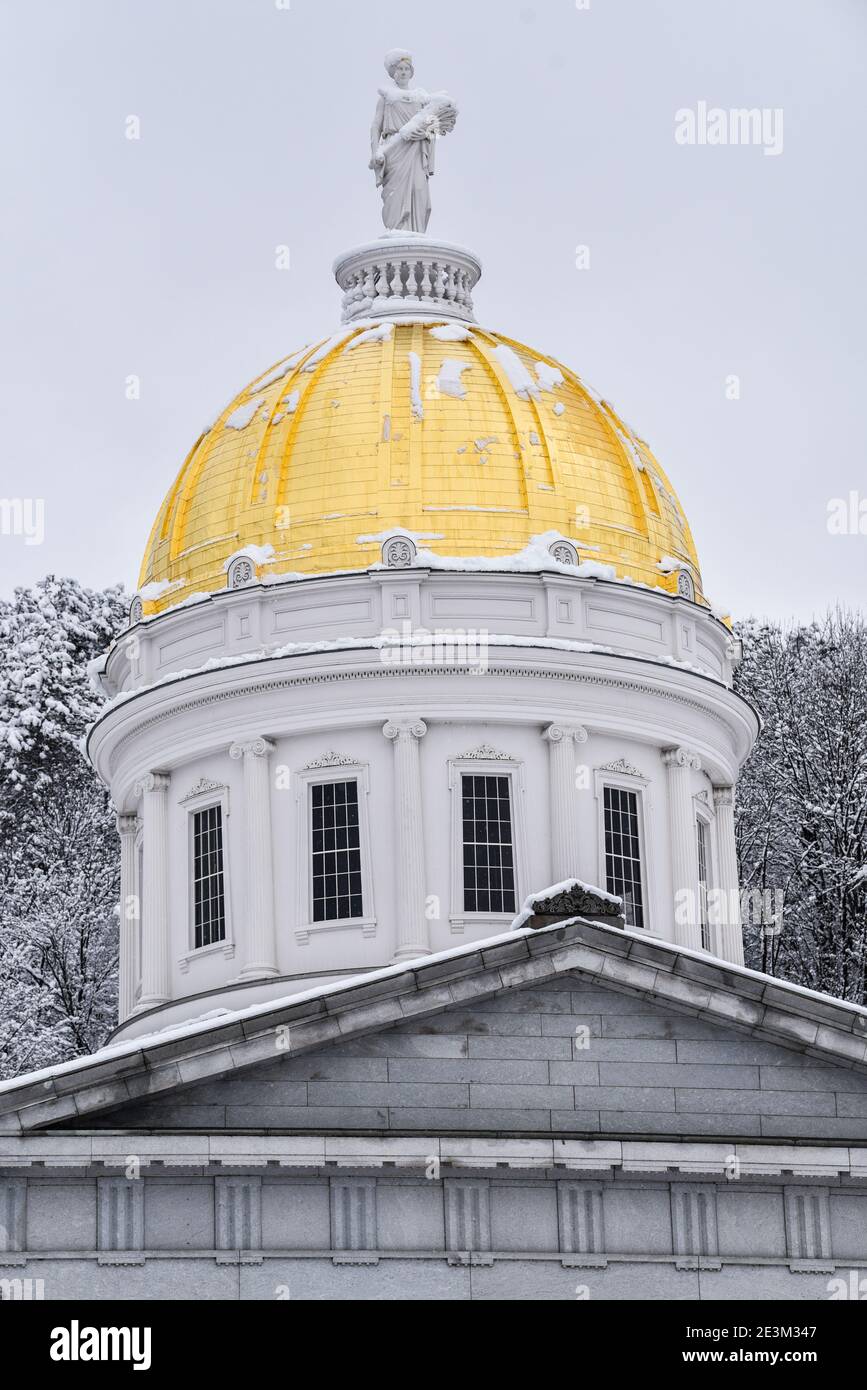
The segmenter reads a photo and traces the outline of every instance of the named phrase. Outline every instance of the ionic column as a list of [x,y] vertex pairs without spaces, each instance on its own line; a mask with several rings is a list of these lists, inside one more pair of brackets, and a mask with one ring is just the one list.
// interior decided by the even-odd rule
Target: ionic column
[[576,745],[586,744],[588,737],[587,730],[579,725],[571,726],[554,723],[542,733],[549,745],[551,849],[552,861],[552,882],[558,882],[577,877],[579,833],[576,776]]
[[396,949],[392,960],[396,962],[431,953],[428,924],[425,914],[425,871],[419,741],[428,730],[422,719],[397,719],[388,721],[383,728],[383,735],[395,744],[395,788],[394,803],[397,833],[396,857],[397,919]]
[[135,843],[139,823],[136,814],[117,814],[116,825],[121,845],[120,883],[119,946],[119,977],[118,1008],[119,1022],[123,1022],[132,1012],[135,1002],[135,974],[136,930],[140,919],[141,907],[136,885]]
[[243,921],[244,929],[241,941],[243,963],[240,979],[278,975],[275,926],[272,837],[271,830],[271,782],[269,761],[274,745],[264,738],[258,737],[248,742],[234,743],[229,749],[230,757],[243,763],[244,798],[245,888]]
[[718,944],[723,958],[739,965],[744,965],[744,954],[734,816],[734,789],[730,786],[714,787],[713,794],[716,818],[717,854],[719,887],[722,891],[722,908],[717,925]]
[[141,991],[138,1008],[152,1007],[166,1002],[170,996],[169,961],[169,898],[168,877],[169,855],[168,800],[169,774],[151,771],[136,786],[136,794],[142,796],[143,852],[143,881],[141,885],[141,909],[142,919],[141,942]]
[[692,774],[701,768],[700,758],[686,747],[664,750],[663,761],[668,771],[668,791],[670,826],[673,909],[675,942],[699,950],[701,946],[698,906],[698,868],[697,835],[692,792]]

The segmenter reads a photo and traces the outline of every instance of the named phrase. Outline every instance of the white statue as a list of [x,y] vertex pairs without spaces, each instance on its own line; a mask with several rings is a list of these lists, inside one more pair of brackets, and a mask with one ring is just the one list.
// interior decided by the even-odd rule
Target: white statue
[[457,119],[457,108],[445,92],[431,94],[410,85],[414,76],[412,57],[406,50],[394,49],[385,56],[385,67],[391,81],[378,90],[380,95],[371,131],[371,167],[382,190],[384,226],[393,230],[425,232],[430,218],[431,206],[428,182],[434,171],[436,137],[451,132]]

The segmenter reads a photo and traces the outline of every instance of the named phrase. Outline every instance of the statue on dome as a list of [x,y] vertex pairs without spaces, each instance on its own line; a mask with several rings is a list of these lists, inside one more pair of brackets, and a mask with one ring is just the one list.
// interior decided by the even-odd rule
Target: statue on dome
[[403,49],[392,49],[385,56],[385,66],[390,82],[379,89],[379,100],[371,130],[371,168],[382,191],[384,226],[390,230],[425,233],[431,212],[429,181],[434,172],[436,138],[454,130],[458,112],[450,97],[444,92],[430,94],[421,88],[410,86],[415,72],[411,54]]

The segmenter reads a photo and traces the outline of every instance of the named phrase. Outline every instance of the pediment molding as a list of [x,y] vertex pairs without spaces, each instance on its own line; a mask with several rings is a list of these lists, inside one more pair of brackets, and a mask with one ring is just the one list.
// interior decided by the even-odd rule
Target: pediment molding
[[598,767],[596,770],[600,772],[608,772],[647,780],[646,774],[625,759],[622,758],[610,761]]
[[197,783],[180,799],[178,804],[184,805],[209,795],[221,796],[228,791],[227,784],[201,776]]
[[358,758],[330,750],[305,764],[301,771],[312,771],[339,766],[358,766]]
[[458,755],[455,761],[498,761],[513,762],[517,761],[512,754],[499,749],[487,743],[483,743],[475,748],[464,752]]
[[[534,930],[515,931],[407,966],[402,964],[322,987],[317,1000],[311,990],[298,1000],[275,1001],[274,1007],[227,1013],[204,1029],[200,1021],[185,1035],[181,1027],[120,1041],[97,1054],[0,1084],[0,1107],[6,1132],[28,1133],[76,1118],[85,1130],[91,1114],[129,1107],[132,1095],[143,1095],[163,1075],[162,1092],[186,1085],[178,1066],[185,1059],[213,1080],[273,1058],[285,1048],[280,1040],[291,1029],[293,1056],[371,1032],[371,1009],[387,1011],[389,1028],[399,1021],[443,1015],[443,993],[452,977],[461,984],[452,1007],[462,1009],[469,980],[476,980],[473,998],[479,1001],[571,976],[597,987],[715,1024],[728,1035],[733,1017],[756,1038],[867,1075],[867,1010],[772,978],[619,928],[573,920]],[[153,1021],[159,1028],[160,1009],[153,1010]]]

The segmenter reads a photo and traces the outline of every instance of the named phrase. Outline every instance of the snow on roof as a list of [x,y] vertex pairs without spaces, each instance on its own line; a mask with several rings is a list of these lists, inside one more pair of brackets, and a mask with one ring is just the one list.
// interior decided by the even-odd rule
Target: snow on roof
[[284,360],[265,376],[256,381],[249,389],[249,394],[260,393],[273,384],[287,375],[293,368],[297,366],[307,350],[305,348]]
[[438,341],[473,341],[472,333],[464,324],[456,323],[450,323],[429,328],[430,335]]
[[229,429],[242,430],[247,427],[258,409],[264,402],[261,396],[240,405],[229,415],[224,423],[224,428]]
[[0,1081],[0,1094],[49,1079],[55,1076],[86,1069],[98,1061],[112,1059],[139,1051],[146,1047],[175,1041],[180,1037],[193,1037],[212,1028],[215,1022],[233,1023],[263,1015],[313,999],[341,992],[356,984],[367,984],[399,977],[415,966],[444,961],[477,952],[481,948],[514,941],[514,931],[510,930],[482,940],[463,944],[445,951],[421,956],[375,970],[347,976],[330,984],[317,984],[308,989],[236,1010],[214,1010],[190,1020],[169,1024],[158,1030],[108,1044],[91,1054]]
[[393,538],[402,538],[411,540],[416,543],[426,540],[438,540],[443,538],[442,533],[416,532],[400,527],[394,527],[378,533],[361,535],[357,536],[356,540],[358,544],[382,543]]
[[417,419],[424,419],[424,408],[421,396],[421,360],[418,353],[409,350],[408,357],[410,368],[410,384],[411,404],[413,416]]
[[303,365],[301,371],[310,372],[333,351],[344,344],[348,338],[354,335],[357,327],[363,326],[368,327],[372,325],[368,321],[360,321],[346,328],[331,336],[319,347]]
[[183,586],[186,581],[182,578],[173,581],[166,579],[145,584],[138,592],[138,597],[145,601],[153,601]]
[[493,355],[497,358],[507,376],[514,391],[521,399],[528,400],[532,398],[537,398],[540,394],[540,387],[513,349],[506,344],[500,344],[494,348]]
[[663,555],[657,563],[656,568],[665,576],[685,568],[685,562],[669,555]]
[[611,894],[595,885],[587,883],[577,878],[570,878],[529,894],[524,900],[521,911],[511,924],[511,931],[522,929],[530,918],[535,915],[536,905],[541,902],[572,891],[576,889],[593,895],[618,907],[622,907],[622,898]]
[[394,321],[384,322],[366,330],[346,343],[344,352],[350,351],[367,344],[387,341],[393,337]]
[[442,362],[437,382],[437,388],[442,393],[460,399],[466,399],[467,390],[462,381],[462,373],[470,368],[472,364],[448,358]]
[[238,559],[243,558],[248,559],[257,567],[267,563],[275,557],[275,549],[273,545],[269,544],[264,546],[250,545],[238,550],[228,557],[223,566],[223,571],[227,573],[231,565]]
[[546,391],[552,391],[557,387],[564,384],[564,377],[561,369],[539,360],[535,365],[536,376],[542,389]]

